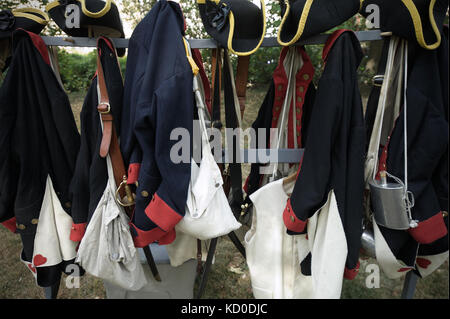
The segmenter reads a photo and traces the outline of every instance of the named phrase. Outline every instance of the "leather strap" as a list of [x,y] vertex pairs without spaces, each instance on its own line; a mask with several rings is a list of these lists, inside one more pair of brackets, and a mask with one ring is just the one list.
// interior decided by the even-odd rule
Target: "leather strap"
[[246,56],[238,56],[237,68],[236,77],[235,84],[236,82],[236,90],[239,101],[241,113],[241,118],[243,115],[245,110],[246,90],[248,79],[249,64],[250,60],[250,55]]
[[378,105],[381,89],[382,84],[384,79],[384,76],[386,69],[387,60],[389,45],[390,38],[384,38],[382,46],[381,53],[378,63],[377,73],[374,77],[373,82],[373,86],[368,99],[365,115],[366,129],[366,151],[368,150],[374,123]]
[[104,74],[103,69],[100,58],[100,52],[97,56],[97,79],[99,88],[100,100],[99,104],[97,108],[100,114],[103,125],[103,135],[100,148],[100,155],[103,159],[108,155],[111,142],[112,134],[112,130],[113,120],[110,108],[109,97],[107,92],[106,83],[104,78]]
[[[105,80],[103,68],[101,62],[99,49],[98,51],[97,58],[97,78],[99,90],[100,100],[97,110],[99,111],[103,126],[103,134],[99,152],[101,157],[104,158],[109,154],[110,155],[115,183],[119,190],[120,197],[123,198],[128,195],[132,195],[126,193],[126,187],[130,187],[127,185],[124,187],[119,187],[123,181],[126,183],[127,177],[124,163],[120,148],[111,110],[110,103]],[[143,250],[152,273],[156,281],[162,281],[160,276],[149,246],[146,246]],[[125,206],[124,209],[131,220],[133,213],[133,206]],[[117,51],[113,48],[114,55]]]
[[211,117],[212,119],[212,127],[218,129],[222,129],[221,116],[221,105],[220,107],[221,99],[221,53],[220,48],[212,49],[212,88],[213,92],[212,93],[213,98],[212,113]]
[[[236,156],[240,147],[239,142],[234,135],[231,145],[227,145],[228,149],[233,150],[233,156],[232,163],[229,164],[229,169],[231,185],[232,200],[230,205],[237,219],[239,218],[241,206],[243,201],[242,182],[242,176],[241,165]],[[226,56],[228,53],[226,49],[224,49],[224,58],[223,69],[224,87],[225,113],[226,127],[234,129],[239,127],[239,121],[236,113],[236,109],[229,62]]]
[[[103,159],[109,154],[112,162],[114,178],[116,183],[116,187],[120,187],[119,186],[126,176],[126,172],[118,140],[117,134],[115,128],[107,91],[103,68],[100,59],[100,53],[97,56],[97,79],[99,87],[100,102],[97,108],[100,114],[103,125],[103,134],[100,149],[100,155]],[[126,195],[125,190],[121,187],[120,194],[122,198]],[[128,210],[127,213],[131,213]]]

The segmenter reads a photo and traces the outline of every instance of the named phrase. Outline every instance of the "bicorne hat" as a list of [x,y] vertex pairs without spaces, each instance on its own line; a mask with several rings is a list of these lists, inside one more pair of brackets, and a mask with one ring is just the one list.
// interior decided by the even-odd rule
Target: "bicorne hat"
[[440,46],[442,28],[445,16],[448,9],[448,0],[389,0],[364,0],[360,12],[362,15],[367,17],[372,14],[375,8],[379,9],[379,19],[381,32],[391,32],[396,35],[411,41],[417,42],[421,47],[431,50],[435,49]]
[[339,25],[358,13],[361,5],[361,0],[280,0],[282,19],[277,36],[279,44],[283,46],[288,46],[293,44],[301,38],[306,38],[313,35],[319,34]]
[[49,18],[47,14],[39,9],[26,7],[28,8],[21,8],[10,10],[6,10],[0,11],[0,39],[12,37],[11,36],[13,32],[18,29],[23,29],[38,34],[42,31],[49,22]]
[[200,14],[203,24],[208,34],[216,40],[222,47],[226,48],[232,53],[242,56],[249,55],[255,52],[261,44],[264,38],[266,30],[266,26],[265,7],[264,0],[260,0],[260,7],[251,1],[247,0],[197,0]]
[[[112,38],[124,38],[124,34],[123,27],[118,8],[113,0],[58,0],[47,4],[46,9],[50,16],[63,31],[70,36],[79,37],[95,37],[106,36]],[[74,12],[69,6],[74,6],[78,7],[77,12],[79,12],[80,21],[74,21],[75,17]],[[126,53],[124,48],[117,49],[118,56],[122,56]]]

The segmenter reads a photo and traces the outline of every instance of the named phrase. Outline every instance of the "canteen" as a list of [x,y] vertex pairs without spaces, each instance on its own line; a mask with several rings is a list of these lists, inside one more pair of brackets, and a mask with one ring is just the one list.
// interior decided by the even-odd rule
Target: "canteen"
[[371,198],[371,202],[375,221],[380,225],[392,229],[401,230],[410,229],[410,222],[408,218],[407,208],[405,198],[405,186],[401,184],[375,180],[369,182]]

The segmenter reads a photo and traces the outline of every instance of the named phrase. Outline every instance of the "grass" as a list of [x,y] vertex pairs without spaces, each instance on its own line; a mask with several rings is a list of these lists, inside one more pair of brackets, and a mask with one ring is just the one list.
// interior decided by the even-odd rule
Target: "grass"
[[[243,258],[227,237],[221,237],[218,242],[215,259],[215,263],[212,267],[203,298],[208,299],[248,299],[253,298],[248,268]],[[0,226],[0,287],[0,298],[44,298],[43,290],[36,286],[34,278],[31,273],[20,260],[21,245],[20,236],[11,233],[4,228]],[[388,279],[381,271],[380,288],[368,289],[365,284],[367,273],[365,272],[367,265],[377,263],[374,259],[361,258],[360,272],[353,281],[344,280],[342,294],[342,298],[349,299],[395,299],[400,298],[403,285],[403,278],[395,280]],[[448,260],[441,267],[428,277],[419,280],[414,298],[429,299],[448,299],[449,279]],[[101,280],[86,274],[80,280],[80,289],[67,289],[64,283],[66,278],[63,274],[58,298],[102,299],[107,297]],[[247,90],[247,103],[243,121],[244,129],[250,126],[256,117],[260,105],[265,95],[267,87],[254,87]],[[77,123],[79,128],[79,114],[81,110],[84,94],[77,92],[69,95]],[[248,174],[250,165],[243,163],[243,181]],[[245,225],[237,234],[242,239],[246,229]],[[198,290],[198,279],[194,290]]]

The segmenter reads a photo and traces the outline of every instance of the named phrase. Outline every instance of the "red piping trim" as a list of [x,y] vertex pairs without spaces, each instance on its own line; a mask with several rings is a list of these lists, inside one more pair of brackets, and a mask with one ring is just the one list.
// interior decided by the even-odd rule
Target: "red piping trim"
[[340,29],[335,31],[334,31],[328,38],[324,46],[322,54],[322,59],[325,64],[328,57],[329,52],[337,39],[345,32],[353,32],[352,30],[346,29]]
[[[100,40],[103,40],[112,51],[115,51],[112,43],[109,39],[103,36],[102,36],[97,39],[97,47],[98,49]],[[101,52],[99,47],[99,53],[101,57]]]
[[45,63],[50,66],[50,63],[49,54],[46,47],[45,43],[42,38],[38,35],[32,32],[19,28],[13,33],[16,33],[18,29],[19,30],[26,32],[26,33],[30,38],[32,40],[33,44],[39,52],[41,55]]

